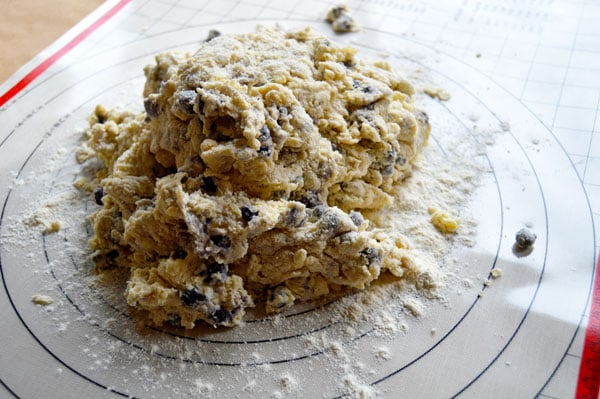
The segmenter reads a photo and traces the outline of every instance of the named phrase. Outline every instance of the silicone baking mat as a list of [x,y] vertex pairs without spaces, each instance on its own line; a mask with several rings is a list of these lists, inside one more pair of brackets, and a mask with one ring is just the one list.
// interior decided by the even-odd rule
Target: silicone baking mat
[[[590,309],[597,251],[594,219],[600,212],[600,4],[586,1],[535,0],[524,2],[492,1],[351,1],[346,3],[362,30],[337,36],[323,20],[333,1],[277,1],[270,0],[202,1],[137,0],[108,2],[0,86],[0,268],[3,285],[0,290],[0,396],[29,398],[100,397],[166,398],[171,397],[308,397],[505,398],[530,397],[557,398],[598,397],[597,329],[600,319]],[[422,95],[417,99],[433,120],[432,139],[424,157],[449,156],[459,141],[484,150],[477,154],[485,170],[465,209],[478,223],[470,246],[453,246],[445,262],[456,269],[442,300],[423,301],[423,315],[415,317],[390,302],[373,306],[395,312],[394,317],[347,320],[335,316],[333,303],[322,307],[297,309],[281,318],[253,319],[240,328],[192,334],[170,329],[136,330],[117,291],[113,296],[90,283],[86,244],[89,233],[84,222],[90,203],[69,195],[81,171],[73,156],[95,103],[141,110],[142,69],[159,51],[195,49],[213,28],[225,33],[251,32],[258,23],[293,28],[309,26],[341,43],[354,45],[365,58],[384,58],[391,65],[451,94],[449,101],[438,101]],[[539,236],[530,255],[517,257],[513,251],[515,231],[527,225]],[[64,223],[56,234],[46,234],[42,227],[51,219]],[[34,305],[30,298],[38,293],[54,300],[49,306]],[[502,276],[487,283],[493,268],[503,270]]]

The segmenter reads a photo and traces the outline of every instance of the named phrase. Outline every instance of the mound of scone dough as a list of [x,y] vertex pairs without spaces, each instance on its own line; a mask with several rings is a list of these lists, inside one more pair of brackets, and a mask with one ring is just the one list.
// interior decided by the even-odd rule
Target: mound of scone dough
[[385,62],[365,62],[356,57],[356,49],[335,44],[309,29],[287,33],[276,28],[258,28],[255,33],[220,36],[203,44],[195,54],[167,53],[156,56],[156,64],[145,68],[144,113],[134,113],[97,107],[85,132],[87,139],[78,155],[80,162],[93,158],[103,161],[94,181],[90,182],[99,208],[89,217],[95,233],[90,242],[97,271],[125,267],[131,272],[125,293],[128,304],[153,325],[170,324],[192,329],[200,320],[215,325],[232,326],[241,322],[246,308],[262,302],[269,313],[281,311],[297,301],[308,301],[350,288],[363,289],[387,270],[399,277],[411,272],[410,251],[404,238],[390,229],[377,227],[368,217],[372,213],[394,205],[394,193],[410,173],[411,164],[427,140],[430,128],[426,114],[415,109],[412,102],[413,87]]

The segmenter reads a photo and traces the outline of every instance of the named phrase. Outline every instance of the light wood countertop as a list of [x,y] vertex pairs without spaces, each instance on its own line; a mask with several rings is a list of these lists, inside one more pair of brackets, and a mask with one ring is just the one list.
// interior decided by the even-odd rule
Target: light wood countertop
[[0,16],[0,83],[2,83],[20,67],[49,45],[104,2],[100,0],[55,0],[51,1],[37,0],[0,0],[1,11]]

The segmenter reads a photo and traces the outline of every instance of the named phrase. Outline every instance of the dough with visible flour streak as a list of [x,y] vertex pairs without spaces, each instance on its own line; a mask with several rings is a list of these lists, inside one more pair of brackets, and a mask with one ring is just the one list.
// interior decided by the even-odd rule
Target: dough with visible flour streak
[[192,329],[200,320],[214,325],[231,326],[241,323],[246,309],[264,297],[267,312],[278,312],[298,301],[312,300],[350,288],[363,289],[386,270],[401,278],[411,265],[408,240],[390,228],[378,227],[369,215],[394,206],[394,194],[410,174],[411,164],[426,143],[430,130],[427,114],[413,107],[413,87],[385,62],[360,61],[355,48],[337,45],[309,29],[291,32],[263,26],[252,33],[219,36],[203,44],[196,53],[166,53],[156,56],[156,63],[145,68],[144,111],[140,114],[97,107],[90,120],[85,142],[78,154],[79,160],[100,159],[102,166],[89,186],[99,207],[90,217],[94,235],[90,242],[97,272],[120,267],[131,270],[125,294],[128,304],[153,325],[172,324]]

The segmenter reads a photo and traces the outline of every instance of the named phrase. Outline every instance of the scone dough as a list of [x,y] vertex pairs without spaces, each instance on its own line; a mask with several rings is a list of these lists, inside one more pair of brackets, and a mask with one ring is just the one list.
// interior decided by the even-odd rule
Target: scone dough
[[139,114],[97,107],[91,118],[86,141],[78,155],[81,162],[95,157],[103,164],[91,185],[99,209],[89,217],[95,233],[90,242],[97,271],[125,267],[131,272],[125,294],[128,304],[155,326],[167,323],[192,329],[199,320],[215,325],[232,326],[240,323],[247,308],[265,298],[267,312],[278,312],[298,301],[308,301],[349,288],[364,289],[386,269],[400,278],[410,269],[409,249],[404,237],[389,229],[377,228],[368,215],[393,205],[394,192],[410,172],[411,164],[427,140],[430,128],[426,114],[413,108],[413,87],[385,62],[366,62],[356,58],[356,48],[340,46],[309,29],[289,33],[269,26],[248,34],[219,36],[203,44],[195,54],[167,53],[156,56],[156,64],[145,68],[144,112]]

